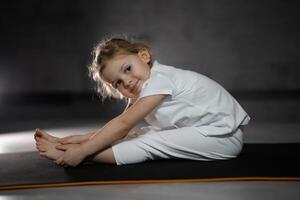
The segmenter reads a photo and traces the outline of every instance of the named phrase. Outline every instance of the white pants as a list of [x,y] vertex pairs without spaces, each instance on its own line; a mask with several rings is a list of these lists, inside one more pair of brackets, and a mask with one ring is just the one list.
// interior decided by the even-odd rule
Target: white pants
[[142,128],[134,131],[123,139],[112,145],[112,148],[117,165],[131,164],[143,162],[148,160],[181,158],[183,159],[200,160],[205,161],[234,158],[241,152],[243,144],[243,132],[239,129],[231,134],[223,136],[206,136],[202,134],[196,129],[192,127],[188,127],[159,131],[152,130],[147,127]]

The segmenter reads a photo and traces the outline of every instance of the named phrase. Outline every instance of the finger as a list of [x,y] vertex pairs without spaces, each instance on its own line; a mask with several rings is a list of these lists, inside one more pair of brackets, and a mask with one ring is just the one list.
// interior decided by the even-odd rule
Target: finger
[[71,141],[72,136],[69,136],[59,139],[59,142],[63,144],[67,144],[72,142]]
[[67,140],[63,140],[61,143],[65,145],[66,144],[68,144],[73,143],[71,141],[66,139]]
[[63,165],[64,163],[63,157],[62,156],[58,162],[59,165]]
[[55,163],[59,165],[62,164],[63,160],[63,157],[62,156],[56,160]]
[[58,141],[60,143],[62,143],[64,140],[64,138],[59,138]]
[[65,150],[65,147],[62,145],[58,145],[54,147],[57,149],[60,150]]
[[68,149],[68,145],[59,145],[55,146],[56,148],[56,149],[60,150],[64,150],[64,151]]
[[40,152],[40,154],[39,152],[40,156],[45,157],[49,159],[47,156],[47,153],[45,152]]
[[64,163],[62,161],[58,163],[55,164],[62,166],[63,166]]
[[58,141],[60,143],[64,143],[66,139],[65,137],[63,138],[59,138]]
[[64,144],[69,144],[70,143],[68,139],[61,139],[60,138],[59,143]]

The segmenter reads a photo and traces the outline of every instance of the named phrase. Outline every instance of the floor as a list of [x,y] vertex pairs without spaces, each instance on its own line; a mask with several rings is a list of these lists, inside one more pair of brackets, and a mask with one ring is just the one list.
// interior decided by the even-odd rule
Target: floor
[[293,200],[293,199],[298,200],[300,195],[300,186],[299,182],[216,182],[212,183],[180,183],[158,184],[147,184],[125,185],[111,185],[89,186],[55,188],[22,190],[4,191],[0,192],[0,200],[17,200],[22,199],[35,200],[54,199],[61,200],[70,199],[74,200],[86,198],[90,200],[103,199],[116,200],[120,199],[125,200],[136,200],[140,199],[147,200],[159,199],[168,200],[181,200],[185,199],[189,200],[210,199],[235,200],[237,199],[250,200],[272,200],[280,200],[284,199]]
[[[63,187],[35,189],[0,191],[0,200],[12,200],[23,199],[27,200],[42,199],[81,199],[85,198],[92,199],[108,199],[115,200],[120,199],[124,200],[145,199],[167,199],[177,200],[188,199],[220,199],[224,200],[228,199],[232,200],[239,199],[262,199],[266,200],[271,199],[299,199],[300,193],[300,182],[272,181],[241,181],[239,182],[221,182],[199,183],[172,183],[150,184],[112,185],[78,186],[72,187]],[[0,153],[8,153],[30,151],[35,151],[33,136],[35,126],[42,128],[57,136],[64,136],[72,134],[82,134],[102,126],[105,122],[99,122],[95,120],[62,120],[58,121],[48,120],[25,120],[16,124],[9,121],[1,124],[0,137]],[[246,128],[245,143],[257,143],[300,142],[299,123],[284,123],[280,124],[276,123],[253,123]]]

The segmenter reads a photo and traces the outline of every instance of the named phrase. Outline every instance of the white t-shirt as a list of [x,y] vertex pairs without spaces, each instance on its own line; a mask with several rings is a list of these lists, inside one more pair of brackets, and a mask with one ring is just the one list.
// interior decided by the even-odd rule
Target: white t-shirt
[[202,134],[209,136],[230,134],[236,130],[241,125],[245,125],[249,123],[250,119],[248,115],[236,100],[219,84],[205,76],[192,71],[180,69],[170,66],[163,65],[155,61],[153,65],[149,79],[144,82],[139,98],[160,94],[166,94],[167,96],[160,105],[155,108],[152,112],[145,117],[146,122],[150,124],[154,129],[161,130],[185,127],[194,127],[199,130]]

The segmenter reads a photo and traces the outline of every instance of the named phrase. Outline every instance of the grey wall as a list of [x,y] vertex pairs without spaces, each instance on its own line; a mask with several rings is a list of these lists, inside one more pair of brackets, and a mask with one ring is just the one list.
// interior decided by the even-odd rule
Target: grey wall
[[210,77],[220,83],[234,95],[250,115],[253,122],[300,122],[300,116],[300,53],[299,49],[300,41],[300,5],[299,1],[265,0],[229,0],[225,1],[207,0],[85,0],[25,0],[1,0],[0,5],[0,127],[12,118],[19,119],[59,117],[110,118],[122,110],[125,102],[99,104],[97,97],[92,94],[94,86],[88,77],[87,66],[91,60],[91,50],[98,40],[113,34],[128,34],[144,41],[152,47],[155,57],[162,63],[197,71]]
[[299,46],[300,24],[299,3],[295,1],[254,1],[238,0],[234,1],[194,0],[185,1],[181,0],[150,0],[146,1],[136,0],[121,1],[115,0],[88,1],[82,0],[64,1],[60,0],[48,1],[36,0],[18,1],[0,1],[0,93],[15,92],[54,92],[61,91],[82,92],[91,91],[92,86],[88,79],[86,67],[91,58],[90,53],[93,46],[100,39],[106,36],[123,33],[142,39],[152,46],[155,56],[160,62],[194,70],[212,77],[230,90],[300,90],[300,58]]

